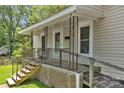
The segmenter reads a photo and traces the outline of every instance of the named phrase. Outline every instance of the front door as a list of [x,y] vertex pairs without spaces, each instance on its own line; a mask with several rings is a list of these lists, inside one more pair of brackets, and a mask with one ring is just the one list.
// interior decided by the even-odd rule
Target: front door
[[56,32],[58,33],[55,33],[55,52],[59,51],[57,49],[61,48],[60,47],[60,32]]
[[42,36],[42,52],[45,52],[45,36]]
[[54,59],[59,59],[59,50],[57,49],[60,49],[60,32],[57,32],[53,35],[55,36],[54,39],[54,45],[55,43],[54,48],[55,46],[54,55]]

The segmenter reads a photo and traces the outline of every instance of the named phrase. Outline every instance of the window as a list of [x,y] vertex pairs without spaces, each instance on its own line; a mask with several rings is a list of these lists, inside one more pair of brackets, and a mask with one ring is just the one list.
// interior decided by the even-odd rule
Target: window
[[[55,34],[55,49],[61,48],[60,47],[60,32],[56,33]],[[57,51],[56,50],[56,52],[57,52]]]
[[89,54],[89,28],[90,30],[89,26],[85,26],[87,27],[81,27],[80,30],[80,53]]

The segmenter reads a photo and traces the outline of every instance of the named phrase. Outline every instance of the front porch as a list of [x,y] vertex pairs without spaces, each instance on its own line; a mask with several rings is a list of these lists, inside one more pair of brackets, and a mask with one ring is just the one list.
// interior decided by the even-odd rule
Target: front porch
[[[73,67],[74,65],[74,68],[69,68],[69,64],[67,60],[64,59],[64,57],[60,58],[61,55],[58,53],[59,56],[54,57],[43,55],[41,58],[41,55],[39,59],[37,56],[37,59],[28,58],[29,61],[32,62],[37,63],[41,65],[41,69],[39,71],[37,76],[35,77],[39,80],[50,86],[59,87],[81,87],[81,88],[85,87],[89,87],[106,88],[123,88],[124,86],[123,80],[121,80],[108,76],[105,75],[100,72],[101,67],[95,67],[97,66],[93,65],[94,63],[93,63],[92,64],[93,60],[92,58],[87,58],[89,61],[89,65],[87,64],[82,64],[74,62],[73,66],[70,67]],[[123,69],[119,68],[116,66],[102,62],[99,61],[102,64],[109,66],[111,66],[116,69],[119,70],[119,69],[123,71]],[[57,50],[60,51],[67,52],[67,51],[60,49]],[[79,59],[83,57],[82,55],[78,55]],[[48,49],[50,52],[50,50],[55,51],[55,49]],[[94,59],[94,61],[95,62],[97,62],[99,60]],[[40,52],[42,53],[40,54],[46,54],[44,53]],[[50,54],[50,53],[51,52],[47,53]],[[78,86],[77,84],[78,82]],[[67,55],[66,56],[67,58]]]
[[[100,18],[104,18],[102,11],[98,11],[97,10],[98,14],[94,12],[91,8],[91,10],[85,6],[80,6],[76,7],[73,7],[66,10],[58,14],[30,27],[20,32],[24,35],[31,35],[31,41],[32,49],[29,49],[26,54],[25,53],[26,51],[23,47],[23,53],[24,51],[25,56],[23,57],[29,56],[29,51],[31,52],[30,55],[32,61],[33,59],[33,62],[37,62],[40,63],[41,67],[38,77],[39,80],[43,81],[48,84],[53,85],[56,81],[55,87],[82,87],[83,85],[84,84],[91,88],[94,87],[124,87],[123,81],[118,79],[113,78],[109,76],[107,76],[101,73],[100,69],[104,66],[106,66],[115,70],[122,71],[124,71],[124,68],[114,65],[108,62],[106,62],[99,60],[93,56],[93,38],[94,40],[93,33],[93,29],[94,21],[98,21]],[[59,81],[62,81],[67,84],[65,85],[62,84],[62,86],[57,85]],[[73,86],[70,85],[71,82],[75,82]],[[73,76],[69,74],[73,72]],[[66,82],[69,82],[70,81],[69,86]],[[67,78],[60,78],[64,76]],[[97,63],[101,65],[96,65]],[[56,76],[57,78],[59,80],[56,80]],[[62,73],[66,73],[65,75]],[[84,11],[81,10],[83,9]]]

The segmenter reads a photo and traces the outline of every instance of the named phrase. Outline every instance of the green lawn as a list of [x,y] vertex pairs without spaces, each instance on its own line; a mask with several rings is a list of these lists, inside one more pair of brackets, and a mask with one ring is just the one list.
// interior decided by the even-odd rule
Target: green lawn
[[[7,83],[6,82],[6,79],[12,77],[12,65],[7,65],[9,66],[0,66],[0,85],[3,84]],[[32,79],[25,81],[22,85],[15,87],[18,88],[47,88],[49,87],[45,85],[37,80]]]
[[12,77],[12,66],[10,65],[6,66],[0,66],[0,84],[2,84],[6,83],[6,79],[10,77]]
[[29,80],[28,80],[21,85],[16,87],[17,88],[48,88],[48,86],[42,83],[37,80],[31,80],[33,79]]

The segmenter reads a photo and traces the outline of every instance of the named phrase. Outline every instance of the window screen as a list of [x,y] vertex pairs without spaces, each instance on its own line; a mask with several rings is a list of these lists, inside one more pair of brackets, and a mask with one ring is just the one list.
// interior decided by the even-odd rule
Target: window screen
[[89,26],[84,27],[80,28],[80,53],[90,54],[89,53]]

